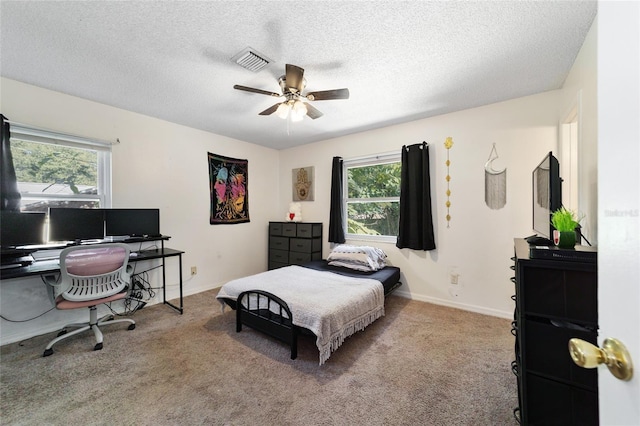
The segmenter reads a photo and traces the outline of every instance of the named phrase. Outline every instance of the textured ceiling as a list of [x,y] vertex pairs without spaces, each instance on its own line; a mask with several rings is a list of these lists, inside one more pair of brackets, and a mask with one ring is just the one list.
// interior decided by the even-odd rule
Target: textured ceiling
[[[279,149],[561,88],[595,16],[597,7],[595,1],[309,1],[305,2],[241,1],[0,1],[0,72],[1,76],[256,144]],[[280,99],[233,89],[234,83],[280,93],[277,80],[288,62],[304,68],[308,91],[349,87],[351,99],[312,102],[325,116],[294,123],[272,116],[257,115]],[[230,59],[248,45],[274,61],[257,73],[241,68]]]

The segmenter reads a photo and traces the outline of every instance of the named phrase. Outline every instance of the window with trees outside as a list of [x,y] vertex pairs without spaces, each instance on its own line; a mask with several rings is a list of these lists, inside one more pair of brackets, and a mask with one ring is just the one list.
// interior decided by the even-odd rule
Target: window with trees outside
[[346,237],[350,239],[373,240],[389,242],[395,242],[398,233],[399,221],[399,209],[401,170],[401,162],[400,153],[394,154],[379,155],[355,160],[344,160],[343,165],[343,172],[346,220]]
[[21,211],[27,212],[38,211],[47,212],[49,207],[90,208],[110,207],[111,201],[110,175],[111,171],[111,144],[19,125],[11,123],[11,149],[18,187],[21,197]]

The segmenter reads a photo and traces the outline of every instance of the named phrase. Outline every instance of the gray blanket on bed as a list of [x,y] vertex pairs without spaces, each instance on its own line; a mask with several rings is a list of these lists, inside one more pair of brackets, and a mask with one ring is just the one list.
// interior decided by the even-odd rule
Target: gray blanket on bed
[[217,297],[224,307],[224,298],[236,300],[241,292],[255,289],[267,291],[279,297],[287,303],[293,315],[293,324],[309,329],[317,336],[316,343],[320,353],[320,366],[324,363],[337,348],[341,346],[345,338],[364,328],[380,317],[384,315],[384,297],[383,286],[379,281],[367,278],[354,278],[323,271],[319,271],[297,266],[289,266],[230,281],[221,287]]

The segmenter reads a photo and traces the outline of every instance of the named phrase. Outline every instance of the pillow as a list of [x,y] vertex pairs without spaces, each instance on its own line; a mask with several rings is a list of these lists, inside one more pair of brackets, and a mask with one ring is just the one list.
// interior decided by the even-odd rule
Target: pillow
[[334,248],[327,258],[329,265],[336,266],[340,266],[360,271],[370,272],[380,270],[386,266],[386,255],[384,251],[378,248],[367,246],[355,246],[343,244]]

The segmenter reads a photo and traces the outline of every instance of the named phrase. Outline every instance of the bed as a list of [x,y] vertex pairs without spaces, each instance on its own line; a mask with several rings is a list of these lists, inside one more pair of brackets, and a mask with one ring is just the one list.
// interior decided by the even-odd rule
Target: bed
[[384,298],[401,285],[399,267],[385,266],[375,271],[360,271],[342,266],[336,266],[325,260],[316,260],[303,265],[294,265],[276,269],[231,281],[222,286],[216,298],[223,306],[227,305],[236,310],[236,331],[241,331],[243,324],[288,343],[291,347],[291,360],[297,357],[297,338],[300,333],[310,333],[316,336],[316,345],[319,351],[319,365],[324,364],[335,350],[339,348],[347,337],[364,328],[384,315]]

